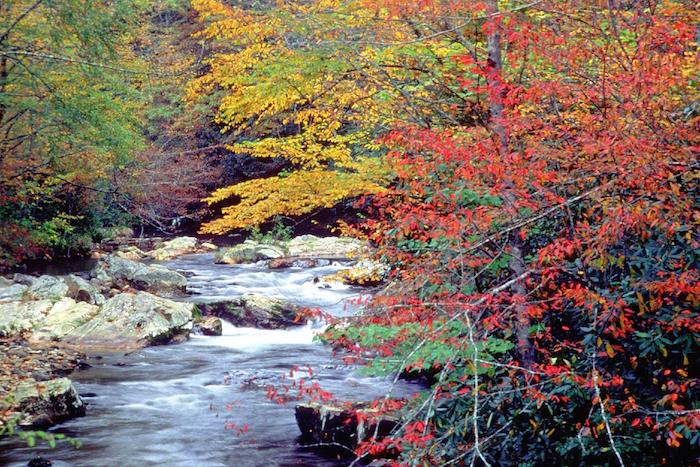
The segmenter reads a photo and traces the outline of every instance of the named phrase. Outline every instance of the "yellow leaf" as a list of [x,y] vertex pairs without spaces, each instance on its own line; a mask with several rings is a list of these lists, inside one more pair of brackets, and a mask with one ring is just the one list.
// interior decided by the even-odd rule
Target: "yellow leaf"
[[606,352],[610,358],[614,357],[615,353],[615,352],[612,346],[609,342],[606,342],[605,346],[606,350]]
[[638,290],[636,293],[636,297],[638,301],[640,311],[645,314],[648,310],[644,303],[644,300],[640,292]]

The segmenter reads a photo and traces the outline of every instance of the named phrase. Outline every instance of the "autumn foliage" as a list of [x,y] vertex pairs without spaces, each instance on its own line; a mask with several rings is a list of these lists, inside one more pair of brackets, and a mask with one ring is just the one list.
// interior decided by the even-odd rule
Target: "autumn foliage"
[[221,168],[212,157],[211,148],[200,152],[196,148],[212,146],[205,138],[210,121],[191,109],[185,116],[180,109],[185,80],[193,75],[195,39],[189,39],[186,16],[189,0],[156,1],[152,0],[100,2],[14,0],[0,4],[0,269],[33,258],[51,258],[84,254],[112,228],[136,224],[161,233],[182,218],[199,218],[200,199],[219,182]]
[[2,3],[0,10],[0,268],[46,251],[86,250],[93,239],[86,232],[96,227],[104,216],[111,193],[109,181],[114,171],[142,145],[142,138],[135,118],[137,99],[118,68],[128,67],[138,71],[138,63],[128,49],[129,30],[142,6],[139,2],[114,2],[109,6],[101,4],[90,7],[81,1],[43,2],[17,0]]
[[[471,24],[465,38],[474,48],[450,58],[463,69],[459,87],[469,91],[475,108],[488,108],[488,119],[477,118],[472,125],[426,128],[401,122],[381,140],[390,150],[386,160],[396,176],[389,190],[374,197],[375,217],[361,228],[393,267],[394,286],[376,298],[371,309],[352,326],[328,333],[378,373],[407,372],[429,377],[431,388],[409,404],[407,421],[393,439],[375,442],[400,448],[399,464],[570,465],[580,464],[693,465],[700,451],[700,410],[697,366],[700,304],[698,180],[698,132],[695,29],[697,11],[684,2],[610,3],[602,9],[581,1],[543,2],[519,7],[508,2],[426,2],[407,11],[402,3],[376,5],[417,23],[437,23],[449,13]],[[370,441],[357,454],[370,455],[375,445]],[[424,33],[424,40],[433,40],[436,33]]]
[[233,229],[258,225],[277,215],[295,216],[312,214],[316,211],[362,195],[381,192],[389,182],[386,168],[380,157],[386,149],[376,141],[397,121],[410,122],[429,127],[460,123],[486,117],[485,109],[466,98],[471,94],[458,81],[464,68],[452,58],[467,51],[467,45],[445,40],[415,41],[415,25],[410,21],[392,19],[393,12],[362,1],[281,2],[272,9],[263,4],[214,0],[195,0],[193,5],[203,26],[198,36],[212,52],[206,63],[206,71],[189,82],[186,99],[194,105],[212,105],[215,120],[230,143],[226,145],[231,152],[263,159],[280,159],[286,164],[284,170],[273,176],[249,180],[216,190],[205,200],[210,204],[223,207],[220,217],[203,225],[202,232],[225,233]]
[[191,102],[212,101],[216,103],[215,119],[223,131],[234,134],[234,143],[226,146],[235,153],[250,155],[257,158],[278,158],[286,160],[289,168],[275,176],[247,181],[216,190],[205,200],[210,204],[228,201],[231,205],[222,210],[223,217],[204,224],[202,231],[208,233],[224,233],[236,228],[256,226],[277,215],[302,215],[324,207],[332,207],[342,200],[381,190],[384,173],[375,161],[364,153],[373,146],[366,129],[356,124],[371,118],[371,96],[375,91],[371,85],[358,81],[355,69],[327,47],[317,45],[318,41],[330,39],[333,33],[310,28],[306,17],[321,14],[323,6],[312,2],[309,6],[294,3],[271,10],[258,10],[235,6],[216,0],[196,0],[192,4],[205,26],[199,35],[216,50],[208,61],[209,71],[189,84],[187,97]]
[[[391,266],[389,284],[358,317],[331,328],[325,336],[373,374],[420,378],[427,387],[408,402],[386,398],[374,403],[379,410],[402,410],[403,422],[392,436],[363,442],[355,454],[363,461],[382,453],[393,452],[399,465],[697,465],[700,460],[700,191],[700,101],[698,95],[698,9],[694,1],[474,0],[323,0],[272,2],[194,0],[177,15],[189,21],[200,57],[178,40],[161,45],[139,40],[135,6],[152,7],[149,2],[68,2],[12,2],[0,7],[0,238],[0,263],[37,253],[124,211],[161,228],[187,214],[200,196],[220,214],[200,229],[212,235],[261,224],[276,216],[301,216],[354,199],[369,218],[345,229],[372,242],[380,260]],[[241,155],[280,163],[273,175],[220,184],[221,158]],[[148,74],[148,48],[174,81]],[[158,60],[184,50],[179,60]]]

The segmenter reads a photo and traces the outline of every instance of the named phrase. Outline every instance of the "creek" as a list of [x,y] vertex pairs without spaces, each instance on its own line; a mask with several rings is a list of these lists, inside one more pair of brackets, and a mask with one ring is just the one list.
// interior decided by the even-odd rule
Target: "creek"
[[[299,434],[294,415],[294,403],[280,404],[267,399],[265,386],[280,383],[283,375],[309,380],[308,366],[313,369],[313,380],[341,400],[362,401],[382,396],[391,386],[390,380],[362,376],[342,363],[329,347],[314,341],[314,335],[322,330],[323,322],[312,322],[285,331],[235,327],[225,322],[222,337],[194,336],[182,344],[146,348],[129,354],[93,355],[89,360],[91,367],[74,373],[71,377],[88,406],[87,416],[71,420],[49,430],[79,439],[83,444],[78,450],[63,442],[53,449],[42,443],[31,449],[18,440],[0,447],[0,465],[24,466],[36,455],[53,461],[53,467],[76,466],[94,467],[105,466],[347,466],[347,461],[322,456],[296,443]],[[327,287],[313,280],[348,266],[339,262],[306,269],[269,270],[263,265],[216,265],[211,253],[184,256],[163,264],[188,275],[188,301],[202,302],[222,300],[252,293],[278,297],[300,305],[318,308],[337,317],[357,312],[355,302],[362,290],[341,286]],[[415,390],[409,383],[400,382],[393,390],[396,395],[407,395]],[[242,434],[226,426],[230,423],[240,427],[247,423],[248,431]]]

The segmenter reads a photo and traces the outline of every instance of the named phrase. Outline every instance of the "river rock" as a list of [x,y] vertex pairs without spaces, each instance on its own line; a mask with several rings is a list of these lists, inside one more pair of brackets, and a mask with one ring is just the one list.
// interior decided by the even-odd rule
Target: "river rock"
[[108,300],[101,306],[67,297],[55,302],[49,299],[0,303],[0,336],[28,336],[30,343],[43,345],[53,342],[81,348],[118,349],[136,348],[156,344],[171,342],[186,338],[192,323],[194,304],[180,303],[143,292],[135,293],[121,293]]
[[301,260],[334,259],[345,259],[354,257],[363,252],[368,251],[368,247],[366,243],[360,240],[346,237],[319,237],[312,235],[302,235],[285,242],[263,243],[248,239],[243,243],[227,249],[220,250],[215,257],[216,263],[231,264],[249,263],[264,260],[277,260],[271,262],[271,269],[289,267],[296,262],[300,266],[305,267]]
[[146,254],[141,249],[136,246],[130,245],[121,246],[120,248],[113,253],[114,256],[125,259],[133,261],[139,261],[145,258]]
[[20,284],[28,286],[32,285],[37,278],[34,276],[29,275],[20,273],[15,273],[12,278],[12,282],[16,284]]
[[159,265],[148,265],[110,255],[102,259],[92,271],[91,276],[98,280],[106,290],[112,287],[122,287],[130,286],[136,289],[163,295],[183,295],[186,290],[187,280],[183,275]]
[[[40,349],[32,348],[24,339],[0,337],[0,427],[21,422],[28,424],[42,421],[58,421],[63,418],[59,414],[73,415],[75,405],[68,403],[67,399],[75,399],[76,393],[69,391],[67,380],[56,382],[76,369],[86,366],[84,355],[72,349],[59,348],[52,346],[44,346]],[[62,400],[60,394],[67,395]]]
[[31,379],[21,382],[17,387],[12,397],[14,410],[20,414],[19,425],[24,426],[35,428],[44,428],[72,418],[85,415],[85,406],[77,391],[70,380],[66,378],[59,378],[41,382]]
[[36,343],[48,341],[57,341],[62,339],[73,332],[78,328],[88,322],[98,314],[99,307],[84,301],[78,302],[71,298],[66,297],[53,305],[46,315],[45,319],[38,325],[38,329],[33,333],[29,340]]
[[199,250],[197,246],[198,240],[194,237],[178,237],[171,240],[166,241],[158,248],[146,253],[149,257],[159,261],[169,260],[185,254],[195,253]]
[[18,301],[0,303],[0,336],[12,336],[20,334],[27,331],[32,332],[43,322],[46,316],[53,305],[53,301],[47,299],[43,300],[22,302]]
[[267,329],[277,329],[304,324],[304,320],[300,316],[300,307],[288,303],[283,300],[254,294],[248,294],[233,300],[211,303],[205,303],[197,305],[203,316],[215,316],[230,322],[235,326],[252,327]]
[[81,277],[74,275],[70,275],[62,279],[68,287],[67,296],[76,300],[76,301],[83,302],[94,305],[100,305],[105,302],[105,298],[98,290],[96,286]]
[[194,250],[197,246],[198,240],[194,237],[179,237],[169,240],[165,242],[162,248],[166,248],[176,250]]
[[136,289],[156,293],[160,295],[180,295],[186,293],[187,280],[184,275],[161,266],[157,265],[151,265],[140,270],[132,277],[132,283]]
[[269,328],[277,328],[286,327],[292,325],[303,324],[299,315],[300,307],[292,305],[280,299],[253,294],[241,296],[244,319],[256,323],[256,327]]
[[187,337],[192,325],[194,305],[189,303],[182,303],[155,296],[145,291],[135,293],[122,293],[106,301],[92,319],[63,336],[62,341],[80,348],[113,349],[130,349],[179,341]]
[[338,281],[346,285],[359,286],[375,286],[381,284],[385,279],[389,269],[386,265],[380,262],[365,259],[360,261],[349,269],[345,269],[324,278],[327,281]]
[[329,258],[337,259],[350,258],[355,256],[368,248],[366,244],[360,240],[347,237],[319,237],[312,235],[304,235],[293,238],[284,245],[289,256],[296,257]]
[[54,301],[58,301],[66,297],[72,298],[76,300],[98,305],[104,303],[104,298],[95,286],[86,280],[76,275],[70,275],[65,277],[45,275],[35,278],[27,277],[33,279],[29,281],[21,277],[18,278],[24,281],[24,284],[16,283],[8,287],[0,287],[0,302],[7,301],[30,300],[42,300],[46,299]]
[[314,403],[297,405],[295,411],[296,420],[301,433],[301,443],[306,444],[314,444],[335,445],[347,448],[346,453],[351,453],[356,449],[359,443],[373,437],[376,430],[378,439],[389,435],[400,424],[400,417],[396,414],[380,414],[379,410],[370,408],[368,404],[358,403],[349,408]]
[[215,262],[219,264],[234,264],[249,263],[282,257],[286,254],[285,250],[276,245],[259,243],[251,240],[246,240],[245,242],[230,248],[219,250],[215,256]]
[[138,271],[145,266],[141,263],[109,255],[100,260],[90,274],[94,278],[103,283],[128,283]]
[[285,257],[270,260],[267,264],[269,269],[284,269],[293,267],[304,268],[309,268],[317,266],[320,261],[312,258]]
[[212,316],[203,316],[195,321],[192,331],[193,334],[199,334],[207,336],[222,336],[222,322],[219,318]]
[[27,285],[17,284],[8,281],[0,285],[0,302],[20,301],[24,297],[28,287]]
[[[13,392],[16,385],[30,377],[38,381],[43,381],[68,375],[77,368],[87,366],[84,360],[85,356],[76,350],[56,347],[50,345],[42,346],[40,350],[31,347],[28,342],[20,338],[12,338],[0,337],[0,395],[6,395]],[[0,424],[3,418],[0,410]],[[5,396],[0,396],[1,401]]]
[[35,280],[29,287],[27,291],[28,297],[35,300],[48,299],[57,301],[66,296],[69,291],[68,285],[59,277],[47,275],[42,275]]

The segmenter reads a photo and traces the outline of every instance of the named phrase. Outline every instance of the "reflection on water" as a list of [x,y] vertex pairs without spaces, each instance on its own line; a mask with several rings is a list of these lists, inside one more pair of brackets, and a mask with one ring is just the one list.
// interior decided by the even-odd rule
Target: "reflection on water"
[[[181,345],[148,348],[126,355],[110,355],[91,359],[92,368],[72,375],[76,385],[88,404],[88,416],[66,422],[52,430],[81,439],[83,447],[78,450],[62,445],[52,450],[45,446],[32,449],[17,443],[0,448],[0,465],[23,466],[34,456],[40,455],[52,460],[54,466],[331,466],[348,463],[320,457],[297,446],[298,429],[294,418],[293,405],[280,405],[266,399],[265,386],[277,383],[299,365],[307,379],[306,367],[312,367],[315,380],[341,399],[362,400],[378,397],[390,386],[388,381],[358,376],[339,364],[329,348],[313,342],[313,337],[321,328],[321,322],[287,330],[264,330],[234,327],[226,323],[221,337],[195,337]],[[188,256],[166,263],[169,267],[188,272],[193,301],[209,301],[235,297],[245,293],[259,293],[284,298],[305,306],[318,307],[337,315],[349,314],[353,310],[345,301],[358,293],[350,288],[326,288],[312,279],[337,271],[344,265],[334,264],[317,268],[271,271],[257,265],[237,266],[213,265],[212,254]],[[241,435],[225,428],[227,423],[248,424],[249,432]],[[395,390],[402,395],[411,392],[410,385],[403,383]]]
[[77,273],[81,273],[84,275],[96,265],[97,259],[79,257],[49,261],[41,260],[29,261],[11,271],[28,274],[34,274],[65,275]]

